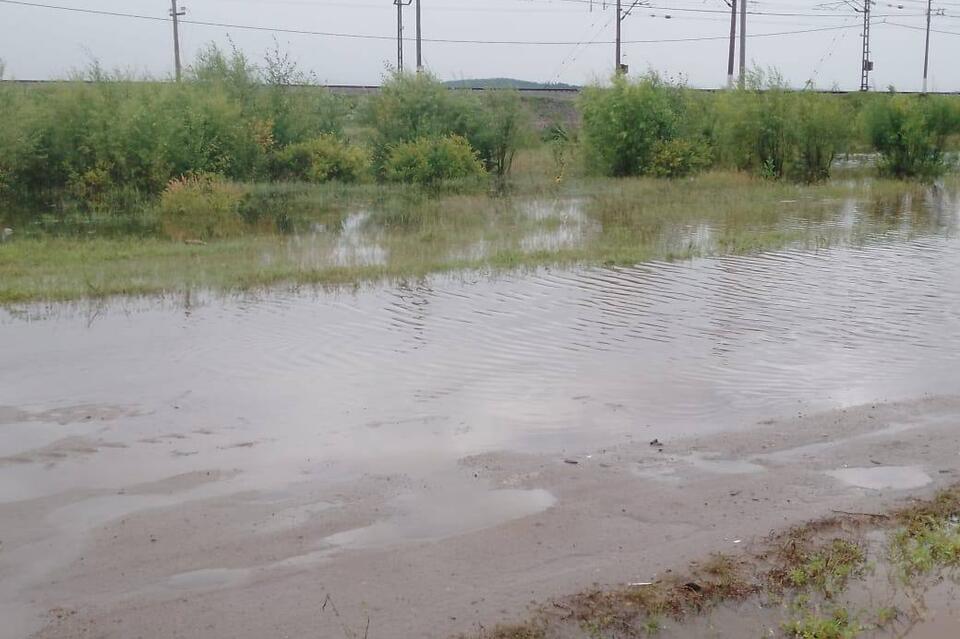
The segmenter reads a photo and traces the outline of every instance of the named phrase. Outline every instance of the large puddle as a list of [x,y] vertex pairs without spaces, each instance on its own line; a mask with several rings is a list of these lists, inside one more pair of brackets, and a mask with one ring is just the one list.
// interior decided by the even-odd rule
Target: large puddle
[[935,229],[913,234],[906,219],[897,233],[854,247],[648,264],[631,268],[586,268],[497,277],[471,274],[344,292],[273,293],[239,298],[156,302],[120,301],[94,307],[34,307],[0,316],[0,501],[22,500],[72,489],[97,489],[159,479],[212,467],[242,470],[258,488],[281,486],[305,473],[344,473],[426,466],[493,449],[556,450],[651,434],[662,438],[747,426],[758,420],[868,402],[960,391],[960,243],[955,238],[956,210],[949,210]]

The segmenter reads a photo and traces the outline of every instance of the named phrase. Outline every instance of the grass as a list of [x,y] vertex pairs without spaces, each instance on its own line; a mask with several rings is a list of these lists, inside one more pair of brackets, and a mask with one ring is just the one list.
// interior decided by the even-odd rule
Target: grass
[[866,628],[853,619],[847,609],[843,607],[838,607],[833,610],[831,614],[824,616],[812,611],[805,611],[801,618],[784,624],[783,629],[789,636],[798,639],[853,639],[861,634]]
[[[673,636],[684,636],[684,622],[722,606],[738,606],[739,615],[753,615],[750,610],[780,611],[781,622],[763,635],[799,639],[852,639],[898,629],[894,624],[902,621],[909,630],[920,618],[922,607],[906,614],[891,602],[876,602],[870,585],[889,584],[885,578],[867,581],[878,572],[873,560],[905,578],[910,591],[899,591],[900,598],[911,603],[920,576],[939,577],[960,565],[960,485],[940,492],[933,498],[884,515],[840,515],[812,522],[772,536],[761,550],[739,556],[715,554],[683,571],[673,571],[672,577],[644,585],[593,589],[552,601],[525,623],[499,627],[491,633],[480,634],[478,639],[549,639],[565,637],[636,639],[653,636],[672,626]],[[867,537],[878,538],[879,532],[886,542],[865,543]],[[757,617],[754,629],[759,634],[763,622]],[[861,595],[850,594],[855,583]],[[870,605],[861,609],[864,600],[863,592]]]
[[955,570],[960,564],[960,491],[949,491],[940,494],[931,504],[902,510],[897,516],[900,526],[891,539],[890,548],[890,558],[899,569],[900,576],[907,582],[912,582],[938,569]]
[[[74,234],[15,227],[12,240],[0,245],[0,304],[121,296],[177,294],[196,289],[231,292],[275,286],[349,285],[464,270],[512,270],[554,265],[631,265],[652,260],[672,260],[719,254],[740,254],[792,246],[819,249],[847,242],[861,243],[878,234],[909,228],[914,233],[938,232],[937,219],[921,205],[928,190],[915,184],[855,177],[814,186],[799,186],[731,173],[711,173],[683,180],[572,178],[559,185],[549,175],[549,165],[533,154],[517,159],[526,172],[506,194],[488,192],[476,184],[461,193],[366,185],[255,186],[247,214],[259,219],[254,232],[201,245],[172,241],[153,235],[100,234],[94,225]],[[852,227],[835,224],[844,206],[856,205],[858,213]],[[286,232],[264,231],[266,218],[282,220]],[[140,214],[137,228],[151,227]]]

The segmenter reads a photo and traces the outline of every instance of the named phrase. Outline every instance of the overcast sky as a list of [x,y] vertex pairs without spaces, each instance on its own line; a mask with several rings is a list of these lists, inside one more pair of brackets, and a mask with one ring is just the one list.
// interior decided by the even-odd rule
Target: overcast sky
[[[608,76],[613,66],[614,10],[598,0],[545,0],[422,0],[424,39],[560,42],[552,45],[424,42],[426,66],[442,79],[501,77],[583,83]],[[305,70],[313,71],[321,81],[340,84],[375,84],[396,57],[396,41],[245,30],[238,25],[332,33],[391,37],[396,35],[396,9],[390,0],[180,0],[187,7],[186,21],[229,23],[234,27],[182,24],[182,50],[187,61],[208,41],[226,44],[229,37],[252,58],[260,58],[276,37]],[[172,30],[170,23],[18,5],[2,0],[0,4],[0,58],[5,61],[7,78],[42,79],[61,77],[95,57],[107,68],[121,67],[164,77],[173,73]],[[748,34],[783,34],[747,38],[748,63],[777,67],[794,86],[813,78],[818,87],[859,88],[862,18],[843,2],[812,0],[749,0]],[[623,21],[624,41],[661,41],[624,44],[624,59],[634,75],[650,67],[669,75],[683,74],[692,86],[711,87],[725,83],[729,10],[723,0],[650,0]],[[877,89],[918,90],[922,76],[926,0],[876,0],[871,42],[875,67],[871,82]],[[960,90],[960,0],[934,0],[933,27],[929,76],[931,90]],[[44,4],[167,18],[170,0],[23,0]],[[405,8],[406,37],[414,37],[414,9]],[[413,66],[416,49],[411,41],[405,45],[407,65]],[[697,41],[662,42],[682,38],[717,38]]]

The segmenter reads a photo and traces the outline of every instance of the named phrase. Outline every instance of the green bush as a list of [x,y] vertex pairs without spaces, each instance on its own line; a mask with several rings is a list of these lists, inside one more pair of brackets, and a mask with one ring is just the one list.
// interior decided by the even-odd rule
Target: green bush
[[241,235],[246,229],[240,210],[247,193],[243,186],[225,181],[218,176],[202,174],[182,177],[171,181],[161,195],[159,206],[159,217],[164,234],[175,240],[202,240],[217,239]]
[[401,144],[427,138],[435,138],[454,134],[466,137],[467,132],[475,130],[479,112],[473,97],[449,90],[427,73],[413,74],[395,73],[385,80],[379,93],[371,97],[366,104],[364,120],[372,130],[372,141],[375,167],[384,175],[390,150]]
[[777,74],[754,70],[749,76],[745,88],[723,93],[718,99],[716,113],[716,136],[721,162],[728,166],[773,179],[785,178],[803,182],[815,182],[828,178],[834,157],[847,143],[853,134],[855,119],[838,96],[817,93],[811,90],[791,91]]
[[363,148],[343,141],[331,134],[324,134],[314,139],[291,145],[276,153],[271,163],[274,177],[280,179],[290,179],[316,183],[332,181],[351,182],[361,181],[369,175],[371,163],[369,153]]
[[688,172],[705,166],[694,157],[708,157],[708,154],[690,153],[693,148],[704,146],[698,141],[675,142],[692,128],[687,120],[687,91],[681,86],[667,83],[653,73],[633,83],[622,76],[615,77],[611,88],[588,87],[579,99],[583,120],[582,134],[587,163],[597,173],[612,176],[626,176],[656,174],[672,174],[673,168]]
[[522,101],[519,92],[512,90],[490,90],[484,92],[479,100],[482,111],[481,123],[473,135],[471,143],[477,150],[487,170],[502,178],[510,172],[516,152],[532,141],[532,115]]
[[283,83],[302,80],[291,68],[267,64],[265,71],[250,63],[238,50],[226,54],[212,45],[201,52],[181,83],[158,83],[149,79],[106,73],[97,65],[69,81],[50,85],[25,87],[6,83],[0,86],[0,108],[7,124],[0,131],[0,195],[56,203],[62,196],[98,208],[112,189],[135,189],[151,196],[161,193],[171,179],[184,174],[217,173],[234,180],[254,180],[267,175],[268,160],[278,148],[339,132],[346,114],[343,100],[318,87],[293,86]]
[[692,142],[687,139],[662,140],[655,143],[652,152],[649,172],[652,176],[671,178],[687,176],[698,172],[710,166],[712,162],[712,156],[710,148],[703,142]]
[[847,146],[854,135],[854,115],[837,96],[817,93],[809,90],[791,96],[791,135],[788,139],[790,147],[786,169],[786,176],[795,181],[811,183],[828,179],[833,161],[838,153]]
[[432,186],[444,181],[457,180],[484,175],[485,169],[467,140],[459,136],[451,135],[437,138],[424,137],[414,141],[401,143],[390,149],[386,166],[386,176],[393,181]]
[[502,177],[510,171],[514,154],[531,138],[532,118],[516,91],[489,91],[478,97],[470,91],[449,89],[427,73],[411,74],[395,73],[385,80],[380,92],[367,101],[363,119],[372,132],[373,162],[379,174],[386,177],[388,156],[391,150],[401,144],[428,138],[458,136],[468,140],[486,169]]
[[864,117],[866,130],[874,147],[881,155],[879,167],[882,174],[900,178],[912,178],[931,179],[940,175],[947,169],[944,154],[949,136],[960,131],[960,111],[954,103],[935,96],[892,96],[873,101],[865,110]]

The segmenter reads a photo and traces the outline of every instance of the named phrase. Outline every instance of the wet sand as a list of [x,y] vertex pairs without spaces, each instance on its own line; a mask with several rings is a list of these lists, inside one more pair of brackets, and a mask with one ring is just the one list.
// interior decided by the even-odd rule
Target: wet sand
[[[440,469],[415,458],[393,461],[391,469],[320,481],[314,472],[280,490],[263,492],[245,481],[243,472],[224,467],[102,489],[85,488],[0,504],[2,637],[348,637],[369,627],[369,637],[444,637],[524,615],[529,603],[575,592],[596,583],[613,585],[650,580],[709,552],[748,549],[772,531],[838,511],[875,512],[957,481],[960,476],[960,397],[931,397],[913,401],[866,406],[756,424],[735,432],[674,439],[652,427],[602,447],[580,447],[540,454],[497,452],[465,456]],[[104,443],[91,440],[86,445],[60,447],[67,457],[88,455]],[[88,407],[81,419],[123,420],[114,407],[99,413]],[[7,419],[20,419],[28,410],[6,409]],[[184,447],[174,438],[168,447]]]

